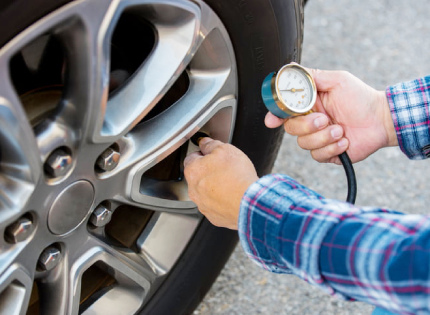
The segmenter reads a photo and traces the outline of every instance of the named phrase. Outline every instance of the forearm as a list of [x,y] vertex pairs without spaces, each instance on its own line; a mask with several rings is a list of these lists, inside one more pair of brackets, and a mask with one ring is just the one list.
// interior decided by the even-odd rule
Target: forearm
[[285,175],[270,175],[262,178],[250,187],[242,200],[239,218],[239,231],[241,242],[246,252],[259,264],[264,268],[276,272],[293,272],[312,283],[319,284],[323,282],[318,263],[321,245],[325,237],[334,226],[344,219],[364,211],[347,203],[326,199],[296,182],[296,181]]
[[[427,289],[416,285],[428,279],[428,255],[425,244],[428,239],[426,234],[416,234],[429,224],[428,217],[407,215],[376,208],[359,208],[340,201],[323,199],[318,195],[285,176],[270,175],[251,186],[242,202],[239,224],[240,239],[243,247],[251,258],[266,269],[276,272],[293,273],[307,281],[318,286],[331,294],[340,296],[347,299],[356,299],[389,308],[394,306],[396,311],[401,311],[400,304],[415,310],[419,305],[410,303],[408,294],[411,289],[415,295],[425,294]],[[415,271],[413,275],[409,274],[409,269],[402,267],[405,262]],[[417,238],[422,249],[413,247]],[[385,305],[388,300],[392,305]],[[406,295],[401,296],[404,289]]]
[[427,216],[415,215],[405,215],[397,213],[385,213],[369,212],[354,216],[340,222],[327,233],[321,245],[319,264],[322,277],[334,291],[361,301],[380,306],[397,314],[417,314],[421,312],[426,313],[430,312],[428,295],[430,288],[428,284],[430,279],[429,272],[430,255],[428,244],[430,240],[430,221]]

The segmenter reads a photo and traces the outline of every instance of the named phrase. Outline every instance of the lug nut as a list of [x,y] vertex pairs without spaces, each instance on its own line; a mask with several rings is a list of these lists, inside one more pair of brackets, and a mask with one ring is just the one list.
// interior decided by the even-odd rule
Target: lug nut
[[99,156],[99,157],[96,162],[96,165],[103,171],[111,171],[118,165],[120,157],[120,153],[112,148],[111,147],[107,149]]
[[56,267],[59,262],[61,258],[61,254],[60,250],[56,247],[54,246],[50,246],[44,250],[40,256],[38,261],[38,265],[39,269],[43,271],[47,271],[51,270],[55,267]]
[[72,164],[72,159],[71,155],[62,149],[58,149],[51,153],[51,154],[46,161],[44,167],[45,171],[49,176],[53,177],[57,177],[64,176],[69,170]]
[[112,211],[106,207],[102,205],[99,205],[94,211],[91,216],[90,219],[90,223],[96,227],[102,227],[109,223],[112,217]]
[[34,227],[33,223],[29,218],[25,217],[22,217],[7,227],[5,233],[5,239],[10,243],[17,243],[25,240],[31,234],[34,229]]

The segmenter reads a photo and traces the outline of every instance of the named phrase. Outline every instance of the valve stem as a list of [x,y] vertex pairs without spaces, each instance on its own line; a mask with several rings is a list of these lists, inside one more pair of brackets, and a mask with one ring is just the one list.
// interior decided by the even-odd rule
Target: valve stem
[[200,131],[197,131],[190,139],[191,141],[194,145],[199,146],[199,143],[203,138],[208,137],[210,136],[205,133]]

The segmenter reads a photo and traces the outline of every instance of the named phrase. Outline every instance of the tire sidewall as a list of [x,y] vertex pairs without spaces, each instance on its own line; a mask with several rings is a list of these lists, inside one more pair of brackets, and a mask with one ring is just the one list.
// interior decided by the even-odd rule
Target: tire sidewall
[[[239,86],[237,117],[232,143],[246,153],[253,162],[260,177],[271,171],[279,149],[283,134],[282,128],[269,129],[264,126],[264,118],[267,112],[261,97],[261,84],[267,74],[280,68],[283,64],[300,60],[302,37],[302,21],[298,20],[303,17],[297,10],[303,10],[302,1],[286,0],[204,0],[217,13],[226,28],[232,42],[237,63]],[[194,236],[193,240],[165,281],[142,312],[146,315],[191,314],[201,301],[226,262],[237,242],[237,232],[214,227],[208,221],[204,220]]]
[[219,16],[226,28],[232,41],[236,57],[239,81],[238,110],[233,139],[232,143],[246,153],[254,163],[260,177],[271,171],[278,152],[283,133],[282,129],[267,129],[264,124],[264,118],[267,112],[261,97],[261,85],[267,74],[280,68],[283,64],[293,61],[299,62],[302,38],[298,11],[302,6],[300,1],[288,0],[205,0]]

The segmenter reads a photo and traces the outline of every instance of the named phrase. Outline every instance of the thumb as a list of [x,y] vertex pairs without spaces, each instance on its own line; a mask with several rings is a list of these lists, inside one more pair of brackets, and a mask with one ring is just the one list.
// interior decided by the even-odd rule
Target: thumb
[[214,149],[224,144],[221,141],[215,140],[209,137],[206,137],[199,141],[199,146],[202,154],[205,155],[212,153]]
[[285,123],[286,119],[282,119],[274,115],[270,112],[268,112],[265,117],[265,118],[264,122],[267,128],[276,128],[280,126]]

